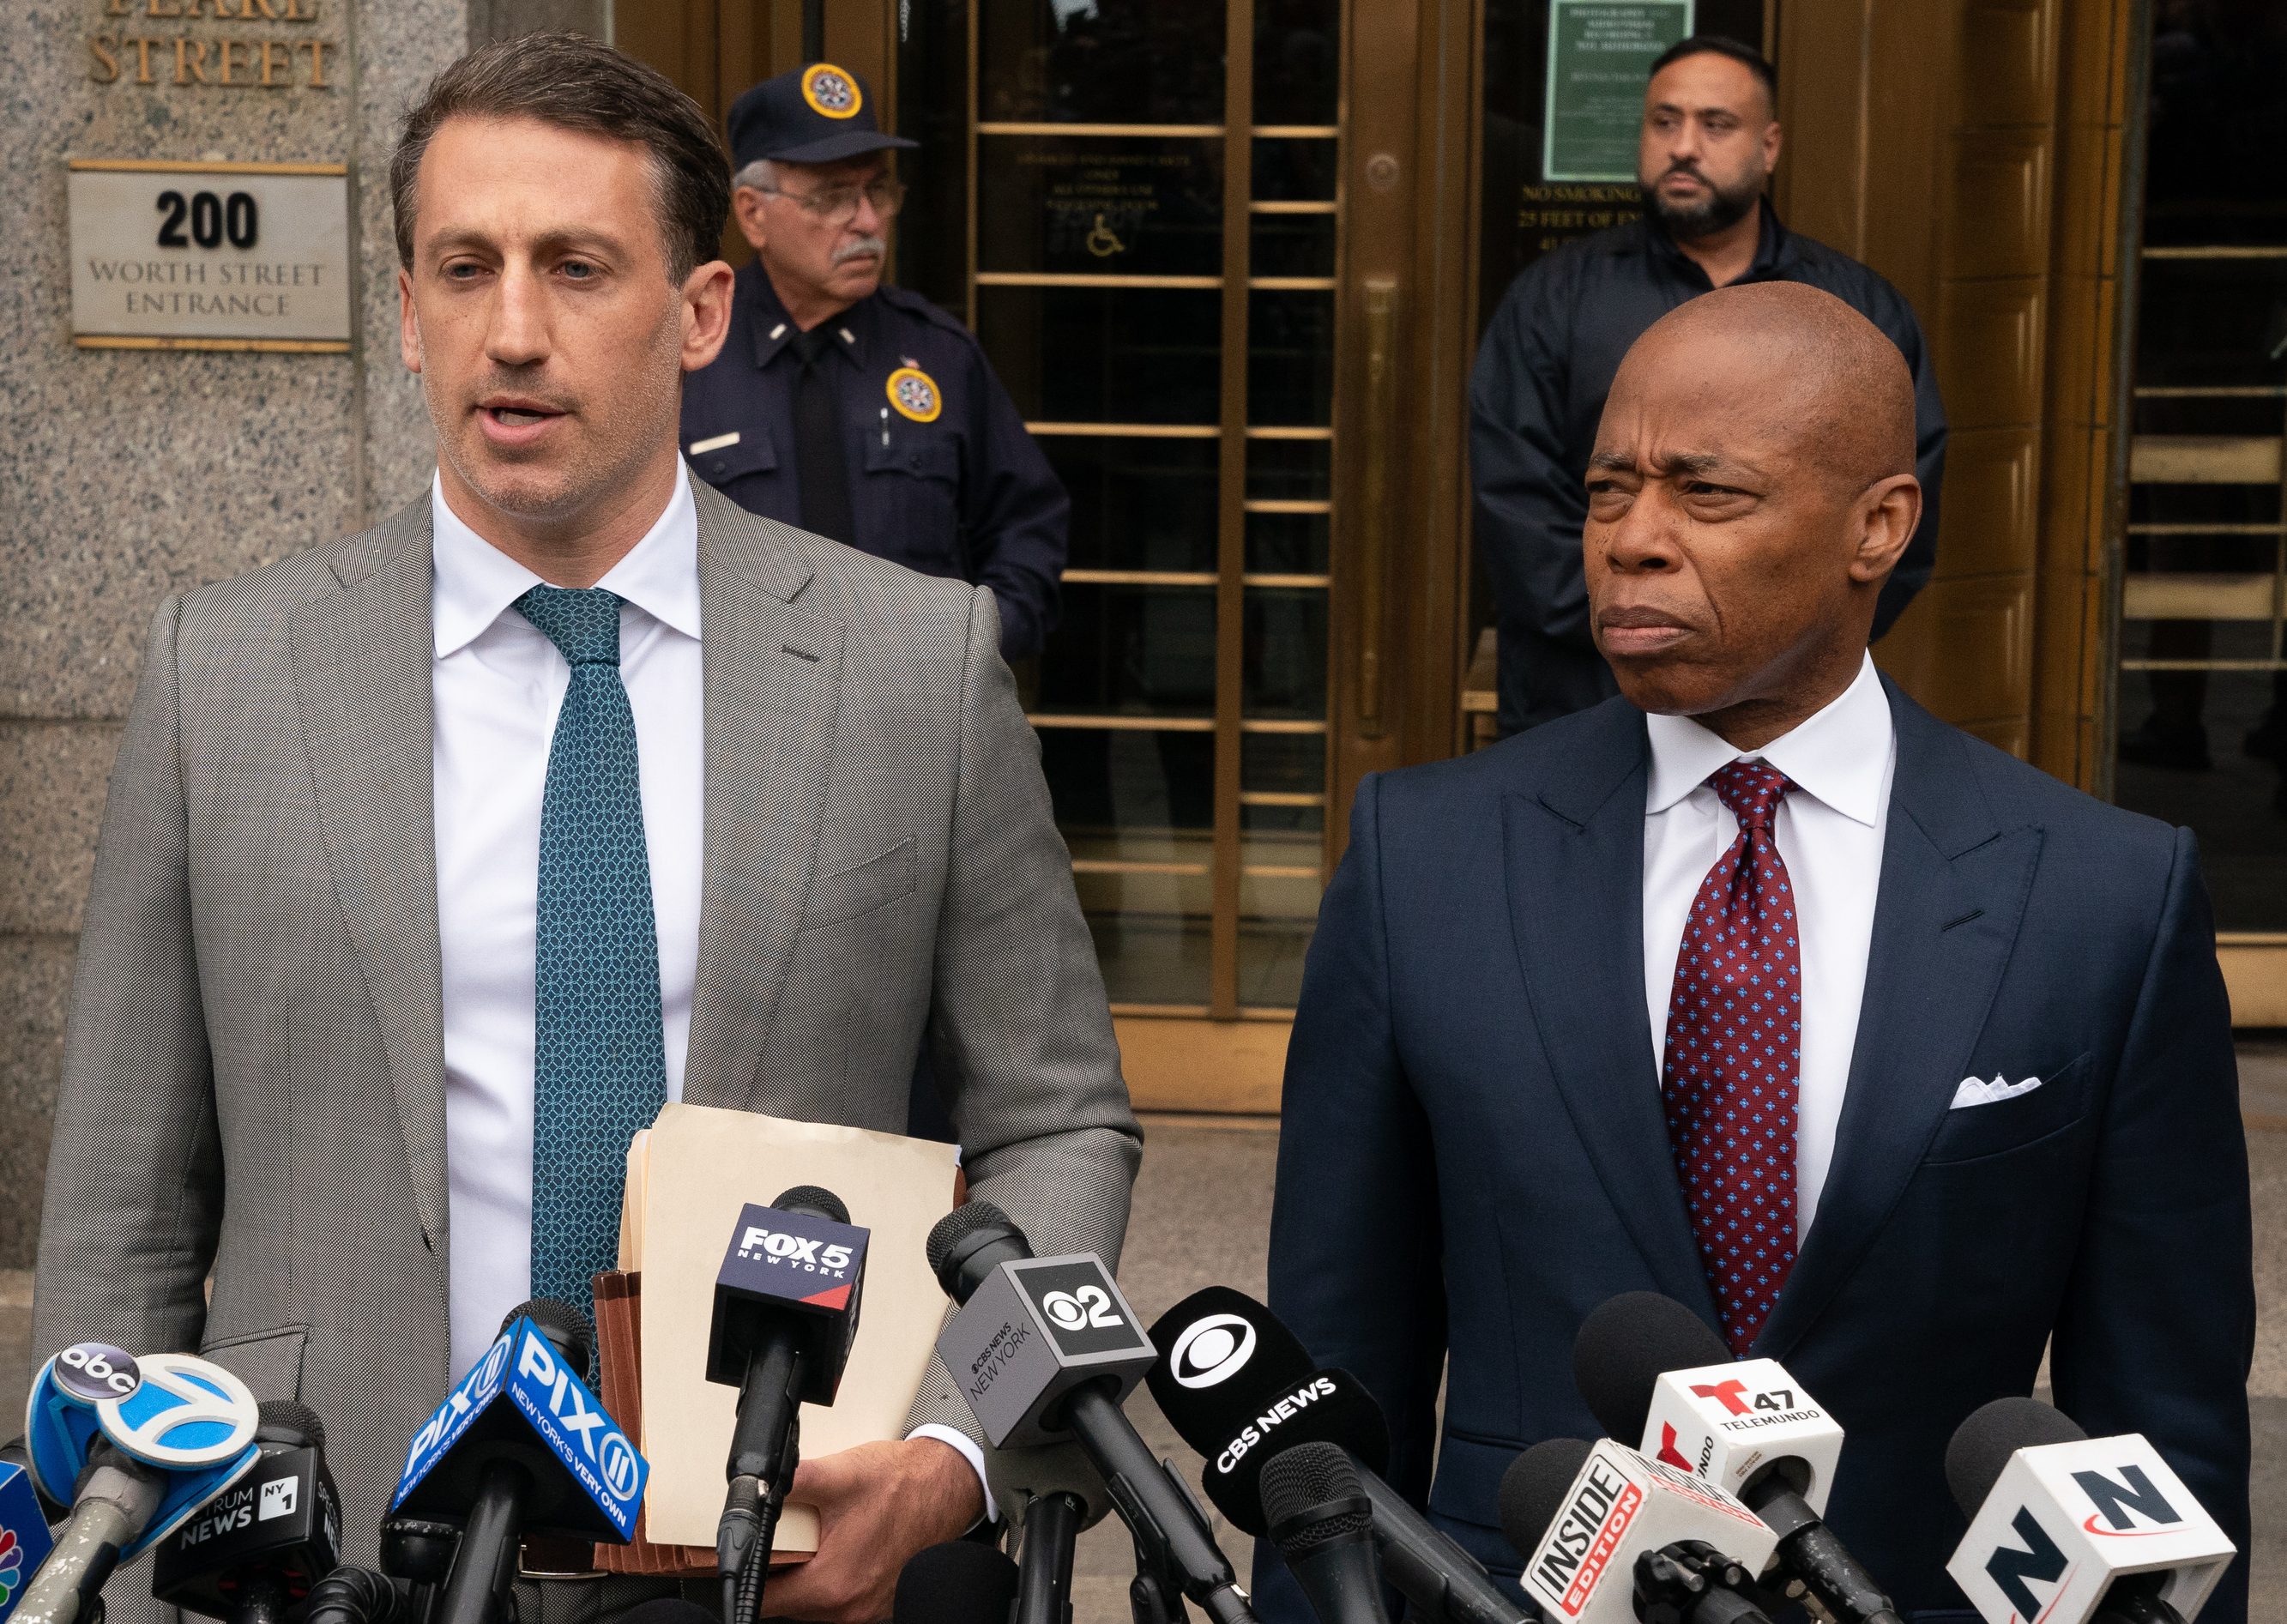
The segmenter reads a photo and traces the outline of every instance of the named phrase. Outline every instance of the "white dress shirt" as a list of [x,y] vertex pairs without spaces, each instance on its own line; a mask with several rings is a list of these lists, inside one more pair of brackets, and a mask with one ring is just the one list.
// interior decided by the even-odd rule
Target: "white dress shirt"
[[1702,883],[1737,834],[1737,821],[1705,780],[1735,759],[1761,759],[1784,772],[1792,784],[1774,820],[1774,838],[1795,896],[1801,974],[1801,1019],[1797,1123],[1798,1248],[1811,1227],[1832,1160],[1858,1026],[1876,904],[1895,752],[1894,719],[1870,655],[1846,692],[1798,726],[1755,751],[1742,752],[1690,717],[1647,716],[1651,757],[1645,815],[1642,899],[1645,993],[1657,1066],[1663,1064],[1669,1005],[1684,924]]
[[[530,1297],[537,867],[546,764],[570,669],[560,651],[510,606],[541,578],[483,539],[450,510],[439,480],[432,484],[433,789],[447,1097],[451,1375],[457,1382],[495,1338],[503,1315]],[[620,672],[637,729],[641,798],[660,962],[667,1099],[682,1098],[697,953],[704,822],[704,701],[696,516],[687,471],[679,463],[675,492],[653,527],[597,584],[621,597]],[[973,1441],[951,1430],[929,1425],[915,1430],[957,1447],[983,1477],[983,1460]]]
[[[432,487],[433,786],[447,1093],[452,1371],[456,1381],[494,1340],[503,1313],[530,1297],[536,903],[541,809],[547,761],[570,669],[559,650],[510,606],[541,578],[483,539],[450,511],[439,484]],[[679,471],[675,493],[653,528],[597,584],[621,596],[621,670],[637,733],[640,788],[659,951],[667,1099],[681,1099],[698,940],[704,749],[696,514],[686,476]]]

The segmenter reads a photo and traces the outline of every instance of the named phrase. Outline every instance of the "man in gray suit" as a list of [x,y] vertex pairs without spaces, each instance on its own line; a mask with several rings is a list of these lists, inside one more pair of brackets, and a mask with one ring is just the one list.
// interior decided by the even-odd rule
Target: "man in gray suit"
[[[898,1131],[918,1047],[929,1042],[975,1192],[1002,1206],[1045,1250],[1118,1254],[1138,1150],[1100,979],[986,591],[917,574],[743,511],[686,474],[676,445],[680,377],[715,358],[729,322],[732,273],[713,256],[726,210],[727,163],[700,111],[658,75],[592,42],[554,35],[480,49],[440,75],[412,114],[392,168],[406,363],[421,376],[440,451],[433,493],[376,528],[162,606],[114,775],[86,917],[46,1194],[34,1331],[40,1351],[90,1337],[138,1350],[197,1348],[241,1374],[260,1398],[298,1397],[325,1418],[353,1557],[366,1560],[410,1434],[526,1295],[575,1295],[613,1257],[627,1137],[670,1099]],[[966,1413],[946,1384],[923,1390],[907,1438],[806,1463],[794,1490],[823,1511],[819,1556],[771,1585],[772,1613],[846,1622],[884,1617],[904,1558],[975,1522],[985,1503]],[[645,1580],[527,1585],[526,1624],[607,1613],[645,1593]]]

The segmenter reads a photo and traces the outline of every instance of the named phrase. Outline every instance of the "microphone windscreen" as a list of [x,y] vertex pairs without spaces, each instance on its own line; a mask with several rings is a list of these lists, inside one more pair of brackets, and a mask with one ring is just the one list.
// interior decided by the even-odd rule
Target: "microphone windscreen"
[[1955,1431],[1947,1447],[1943,1467],[1948,1485],[1964,1515],[1974,1518],[2012,1455],[2022,1448],[2084,1440],[2087,1435],[2078,1424],[2056,1407],[2029,1397],[2014,1396],[1994,1399],[1972,1413]]
[[[1373,1518],[1358,1470],[1346,1451],[1330,1442],[1312,1441],[1288,1447],[1264,1462],[1260,1485],[1263,1517],[1284,1557],[1294,1562],[1332,1541],[1370,1530]],[[1337,1513],[1292,1526],[1299,1517],[1337,1501],[1358,1502]]]
[[1587,1441],[1572,1438],[1551,1438],[1537,1444],[1522,1453],[1506,1470],[1499,1489],[1499,1508],[1503,1533],[1521,1561],[1530,1559],[1547,1527],[1559,1512],[1592,1447]]
[[1212,1285],[1183,1299],[1160,1317],[1149,1332],[1160,1357],[1146,1378],[1155,1401],[1185,1442],[1210,1459],[1254,1416],[1262,1402],[1298,1384],[1313,1372],[1315,1362],[1296,1336],[1265,1306],[1231,1287]]
[[519,1318],[530,1318],[547,1341],[555,1346],[573,1369],[584,1377],[590,1367],[593,1344],[593,1327],[587,1316],[573,1305],[556,1299],[534,1298],[510,1311],[501,1322],[503,1332]]
[[1632,1448],[1642,1438],[1657,1381],[1665,1373],[1730,1362],[1733,1356],[1719,1334],[1690,1309],[1671,1298],[1654,1292],[1629,1292],[1609,1299],[1588,1315],[1576,1337],[1574,1358],[1575,1382],[1592,1414],[1609,1438]]
[[894,1624],[1005,1624],[1018,1588],[1018,1567],[1010,1558],[992,1546],[968,1541],[954,1541],[926,1548],[910,1559],[901,1572],[895,1590],[892,1616]]
[[326,1433],[321,1420],[313,1409],[292,1399],[270,1399],[259,1403],[257,1440],[292,1447],[306,1447],[323,1450]]
[[993,1225],[1013,1227],[1010,1220],[998,1207],[988,1201],[974,1199],[953,1209],[933,1226],[925,1243],[926,1260],[932,1274],[942,1280],[946,1265],[961,1242],[976,1232]]
[[985,1477],[1001,1515],[1020,1525],[1031,1501],[1063,1492],[1083,1503],[1082,1528],[1092,1527],[1111,1509],[1111,1501],[1102,1477],[1076,1445],[1064,1443],[1013,1449],[985,1449]]
[[1259,1407],[1229,1433],[1198,1448],[1205,1458],[1200,1482],[1210,1501],[1236,1527],[1258,1537],[1267,1533],[1261,1477],[1269,1459],[1302,1443],[1321,1442],[1335,1446],[1355,1457],[1365,1470],[1380,1473],[1387,1464],[1389,1444],[1387,1422],[1377,1402],[1349,1373],[1332,1368],[1310,1372],[1294,1383],[1273,1387],[1262,1394]]
[[819,1186],[803,1185],[790,1188],[779,1195],[772,1205],[779,1210],[805,1212],[846,1225],[851,1222],[845,1203],[833,1192]]

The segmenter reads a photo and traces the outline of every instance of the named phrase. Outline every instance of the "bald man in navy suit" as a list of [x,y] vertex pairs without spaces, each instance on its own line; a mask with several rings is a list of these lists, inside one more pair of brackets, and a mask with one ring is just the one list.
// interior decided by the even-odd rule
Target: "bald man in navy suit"
[[[1588,473],[1585,565],[1596,638],[1622,695],[1471,757],[1367,779],[1311,950],[1289,1055],[1270,1271],[1271,1303],[1324,1362],[1356,1371],[1390,1416],[1393,1481],[1490,1568],[1517,1571],[1498,1529],[1496,1486],[1512,1457],[1539,1438],[1597,1433],[1572,1382],[1571,1347],[1583,1316],[1615,1293],[1652,1288],[1692,1305],[1739,1355],[1779,1359],[1848,1429],[1828,1522],[1912,1618],[1972,1619],[1943,1565],[1964,1527],[1941,1473],[1948,1437],[1983,1401],[2032,1390],[2047,1349],[2055,1401],[2093,1434],[2143,1432],[2244,1551],[2248,1534],[2248,1374],[2254,1323],[2249,1184],[2228,1019],[2207,897],[2190,833],[2103,805],[1933,717],[1876,671],[1864,650],[1878,594],[1917,525],[1912,384],[1895,346],[1839,299],[1775,282],[1718,290],[1681,306],[1638,340],[1616,379]],[[1257,1573],[1266,1618],[1301,1619],[1300,1598],[1265,1549]],[[2243,1557],[2202,1614],[2213,1624],[2245,1618]]]

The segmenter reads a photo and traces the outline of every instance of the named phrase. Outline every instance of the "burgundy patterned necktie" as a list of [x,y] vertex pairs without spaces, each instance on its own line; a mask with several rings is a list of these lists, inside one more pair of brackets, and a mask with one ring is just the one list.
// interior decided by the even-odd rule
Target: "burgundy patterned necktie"
[[1761,761],[1734,761],[1706,780],[1738,820],[1738,834],[1698,889],[1682,939],[1668,1014],[1662,1086],[1670,1137],[1692,1226],[1729,1347],[1744,1356],[1768,1319],[1795,1260],[1797,1117],[1800,1073],[1800,968],[1794,899],[1771,827],[1779,802],[1792,785],[1782,772]]

